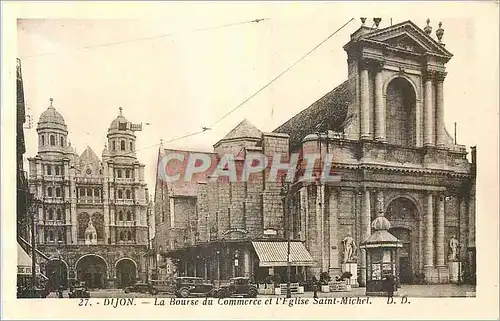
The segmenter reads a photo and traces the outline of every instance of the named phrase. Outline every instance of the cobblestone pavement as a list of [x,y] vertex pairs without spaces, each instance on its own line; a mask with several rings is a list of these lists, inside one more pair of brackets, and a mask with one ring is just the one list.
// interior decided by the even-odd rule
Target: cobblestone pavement
[[[398,292],[398,296],[419,297],[475,297],[475,286],[471,285],[454,285],[450,284],[448,285],[403,285]],[[104,289],[96,291],[90,291],[91,298],[131,297],[141,298],[156,297],[162,297],[164,298],[173,297],[173,295],[165,294],[159,294],[155,296],[149,294],[135,293],[124,293],[124,291],[120,289]],[[350,292],[342,292],[318,293],[318,297],[324,297],[365,296],[365,288],[353,288]],[[302,297],[313,297],[313,292],[308,292],[298,295],[294,293],[293,297],[299,296]],[[47,297],[57,298],[57,293],[53,292]],[[277,297],[274,295],[259,295],[259,297]],[[68,292],[64,291],[64,297],[68,299]]]

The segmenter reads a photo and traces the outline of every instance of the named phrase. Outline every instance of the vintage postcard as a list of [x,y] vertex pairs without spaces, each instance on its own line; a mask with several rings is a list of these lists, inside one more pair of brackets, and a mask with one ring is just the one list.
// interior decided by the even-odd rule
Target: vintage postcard
[[395,319],[498,319],[498,2],[457,3],[310,2],[94,2],[34,3],[2,2],[2,317],[8,319]]

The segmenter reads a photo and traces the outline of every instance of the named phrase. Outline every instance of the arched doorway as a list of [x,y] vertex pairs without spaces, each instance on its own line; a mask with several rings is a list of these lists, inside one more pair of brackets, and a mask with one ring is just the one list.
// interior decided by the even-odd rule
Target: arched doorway
[[386,132],[387,142],[392,144],[404,146],[415,146],[416,130],[416,107],[415,109],[416,97],[415,92],[411,84],[406,79],[398,77],[394,79],[388,84],[386,94],[386,116],[388,127],[387,125]]
[[131,259],[125,258],[119,260],[116,264],[116,274],[118,286],[122,288],[134,284],[136,280],[136,274],[137,268],[136,263]]
[[107,264],[103,258],[99,256],[93,254],[89,254],[81,257],[76,263],[77,277],[79,281],[84,281],[87,287],[92,289],[97,288],[102,288],[106,287],[107,275]]
[[402,284],[410,284],[414,282],[414,277],[418,272],[418,210],[413,201],[405,197],[400,197],[391,201],[388,206],[386,212],[386,217],[390,220],[392,228],[388,231],[402,242],[403,246],[400,251],[399,258],[399,279]]
[[62,286],[65,290],[68,286],[68,269],[66,264],[63,260],[56,259],[48,261],[45,267],[46,273],[47,278],[48,276],[48,287],[52,290],[56,290]]

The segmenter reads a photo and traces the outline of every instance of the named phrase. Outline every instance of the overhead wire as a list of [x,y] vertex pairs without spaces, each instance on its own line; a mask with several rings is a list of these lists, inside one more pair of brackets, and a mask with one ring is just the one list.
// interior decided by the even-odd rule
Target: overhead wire
[[[262,21],[269,20],[269,18],[260,18],[256,19],[250,20],[214,26],[195,29],[185,31],[176,33],[167,33],[149,37],[138,38],[106,43],[96,45],[86,46],[79,48],[75,48],[76,51],[87,50],[102,47],[117,45],[127,43],[152,40],[162,38],[174,36],[195,32],[207,31],[212,30],[219,29],[241,25],[245,24],[254,23],[258,23]],[[41,54],[36,54],[19,57],[22,59],[26,59],[33,58],[41,56],[56,55],[58,53],[39,53]]]

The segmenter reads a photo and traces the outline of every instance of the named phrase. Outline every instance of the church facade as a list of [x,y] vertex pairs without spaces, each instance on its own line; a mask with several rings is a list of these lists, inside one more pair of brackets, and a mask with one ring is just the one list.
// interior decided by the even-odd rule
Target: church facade
[[51,99],[50,106],[41,115],[37,126],[38,140],[38,154],[29,160],[29,188],[37,202],[36,224],[37,248],[50,258],[42,267],[52,287],[66,286],[71,279],[84,280],[89,288],[122,287],[128,285],[145,276],[145,255],[147,248],[147,216],[148,194],[144,178],[144,166],[138,162],[135,153],[136,136],[135,131],[141,129],[127,120],[122,114],[121,107],[118,117],[111,122],[107,135],[107,142],[102,153],[101,160],[88,145],[81,155],[77,155],[68,138],[68,129],[63,117],[54,107]]
[[[176,191],[176,184],[158,181],[155,192],[156,222],[163,225],[156,232],[157,250],[177,262],[178,273],[216,279],[245,275],[261,279],[284,272],[287,258],[283,244],[289,235],[299,258],[301,252],[304,260],[297,259],[294,270],[298,275],[311,276],[327,272],[332,277],[342,274],[343,263],[355,263],[358,284],[365,285],[367,273],[372,272],[359,245],[372,234],[371,222],[382,212],[391,223],[390,232],[403,243],[398,259],[398,281],[402,283],[449,283],[458,265],[463,280],[475,282],[475,147],[471,149],[471,163],[467,158],[466,147],[456,143],[446,129],[444,122],[444,83],[446,76],[446,63],[453,57],[442,42],[443,30],[440,23],[434,39],[429,23],[422,29],[410,21],[378,29],[379,20],[375,29],[362,25],[343,48],[347,54],[348,73],[347,80],[310,106],[270,133],[263,133],[247,122],[240,123],[230,134],[215,145],[210,157],[218,158],[223,153],[233,152],[237,165],[251,152],[282,154],[284,162],[293,152],[299,154],[301,164],[308,154],[322,155],[315,167],[320,169],[333,156],[333,170],[341,177],[340,182],[328,183],[318,180],[294,181],[285,194],[279,183],[267,181],[268,171],[264,171],[261,179],[250,183],[211,182],[204,176],[189,184],[189,196]],[[179,151],[163,150],[161,155]],[[176,202],[189,204],[177,207]]]
[[[351,35],[351,40],[343,47],[347,54],[348,80],[274,131],[290,135],[290,152],[332,154],[335,171],[341,176],[341,182],[331,185],[318,182],[297,187],[293,198],[295,215],[301,222],[299,235],[318,263],[316,271],[340,272],[343,248],[341,242],[347,237],[352,235],[359,245],[371,235],[371,223],[382,211],[392,224],[390,231],[404,244],[399,256],[399,280],[403,283],[422,281],[430,283],[448,283],[450,278],[450,263],[461,261],[461,274],[470,279],[475,279],[475,147],[472,148],[472,164],[468,161],[465,147],[456,143],[445,128],[443,84],[447,75],[445,65],[453,57],[442,42],[443,30],[440,23],[434,39],[429,22],[422,30],[409,20],[386,28],[370,28],[364,25]],[[355,260],[358,266],[361,284],[365,283],[368,266],[363,252],[359,251]]]

